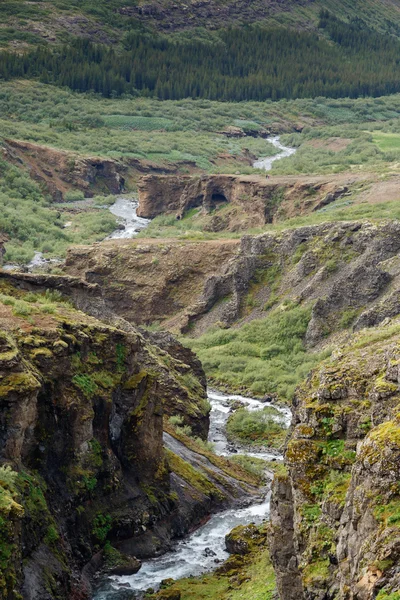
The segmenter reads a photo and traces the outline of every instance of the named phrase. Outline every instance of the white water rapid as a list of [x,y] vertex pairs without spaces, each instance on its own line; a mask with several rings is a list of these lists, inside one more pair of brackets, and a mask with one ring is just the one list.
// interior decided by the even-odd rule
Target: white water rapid
[[[268,494],[261,503],[255,503],[245,508],[234,508],[213,515],[207,523],[177,543],[174,549],[157,558],[145,561],[137,574],[129,576],[111,576],[95,595],[95,600],[124,600],[128,592],[142,592],[149,588],[157,588],[163,579],[171,578],[176,579],[192,576],[198,576],[214,569],[229,556],[225,548],[225,537],[234,527],[251,523],[259,524],[269,517],[270,495]],[[233,404],[239,401],[250,410],[259,410],[267,406],[274,406],[270,403],[237,395],[229,395],[208,389],[208,396],[211,406],[209,440],[215,444],[215,450],[217,454],[228,456],[232,454],[224,432],[224,428]],[[245,453],[254,456],[268,460],[282,460],[282,456],[268,453]],[[279,411],[285,424],[289,426],[291,415],[290,410],[284,407],[275,406]]]
[[269,142],[273,144],[281,152],[271,157],[260,158],[253,163],[253,167],[258,169],[262,169],[266,171],[270,171],[272,167],[274,162],[290,156],[296,153],[296,148],[283,146],[280,141],[280,136],[276,136],[271,138],[267,138]]
[[138,201],[136,199],[122,196],[118,196],[116,201],[109,209],[111,213],[118,217],[123,228],[116,230],[109,236],[105,239],[119,239],[123,238],[125,239],[133,237],[141,230],[147,227],[150,222],[149,219],[142,218],[137,216]]

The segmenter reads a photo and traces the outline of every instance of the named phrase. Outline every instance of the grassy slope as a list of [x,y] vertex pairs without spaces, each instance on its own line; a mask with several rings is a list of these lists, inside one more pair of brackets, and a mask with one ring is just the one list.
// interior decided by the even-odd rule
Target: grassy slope
[[[135,11],[129,15],[120,14],[119,9],[133,7],[138,4],[150,4],[143,0],[96,0],[79,1],[51,0],[45,3],[28,4],[23,0],[9,0],[0,4],[0,18],[4,26],[0,31],[0,45],[7,46],[13,42],[20,45],[44,43],[67,40],[70,35],[84,35],[98,42],[113,43],[121,38],[126,30],[164,28],[167,33],[169,28],[163,26],[163,20],[153,17],[141,16]],[[267,0],[255,0],[252,4],[252,11],[247,11],[243,2],[243,11],[233,12],[234,21],[251,22],[265,19],[272,24],[281,24],[303,29],[309,29],[316,25],[319,11],[323,8],[330,10],[339,18],[346,20],[362,16],[368,25],[380,31],[400,36],[400,8],[396,0],[318,0],[314,2],[307,0],[300,4],[295,0],[286,0],[278,5]],[[166,24],[172,19],[171,6],[180,6],[182,10],[174,11],[181,15],[184,9],[194,16],[189,26],[208,26],[210,21],[202,19],[201,14],[191,7],[191,3],[183,0],[153,0],[150,5],[163,9],[167,15]],[[233,6],[237,9],[238,2],[230,0],[211,0],[210,12],[217,15],[219,6]],[[80,20],[76,22],[75,16],[81,16]]]

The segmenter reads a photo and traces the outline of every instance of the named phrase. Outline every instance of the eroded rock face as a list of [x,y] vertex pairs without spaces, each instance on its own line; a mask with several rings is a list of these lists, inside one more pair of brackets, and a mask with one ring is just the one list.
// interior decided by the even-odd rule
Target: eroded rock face
[[62,201],[66,192],[71,188],[81,190],[87,198],[99,193],[119,194],[124,188],[126,166],[115,160],[98,157],[85,157],[72,153],[29,142],[14,140],[7,140],[5,148],[6,158],[13,161],[18,161],[27,167],[32,178],[44,185],[55,201]]
[[229,326],[241,318],[263,318],[267,310],[284,303],[310,305],[311,317],[306,337],[307,346],[313,347],[327,339],[331,333],[342,331],[353,325],[355,329],[376,324],[399,313],[400,268],[398,257],[400,246],[400,226],[398,222],[377,225],[369,222],[340,222],[309,226],[286,231],[243,236],[241,240],[213,240],[207,241],[143,239],[104,243],[91,247],[71,248],[67,257],[66,270],[72,275],[101,286],[106,305],[130,321],[146,324],[159,320],[168,330],[198,334],[214,324]]
[[[2,291],[11,294],[9,304],[0,304],[0,488],[2,502],[0,506],[0,537],[3,551],[0,579],[0,597],[15,600],[20,592],[24,600],[76,599],[90,598],[90,576],[105,560],[96,558],[107,540],[118,551],[140,558],[153,555],[167,547],[174,532],[178,503],[163,446],[163,415],[178,409],[189,414],[189,422],[198,424],[198,434],[206,436],[208,424],[204,377],[200,365],[195,361],[195,373],[190,368],[191,351],[181,349],[171,338],[163,341],[164,347],[154,345],[127,323],[127,332],[105,324],[57,300],[28,304],[23,288],[38,292],[45,290],[33,278],[22,275],[19,288],[12,285],[19,277],[1,280]],[[201,520],[212,506],[206,495],[203,505],[197,500],[199,509],[191,512],[192,522],[179,522],[180,534]],[[112,565],[113,569],[135,572],[140,564],[128,557]],[[14,304],[18,300],[23,307],[20,316]],[[85,284],[81,284],[79,293],[84,294]],[[61,286],[62,278],[53,280]]]
[[[181,219],[187,211],[193,208],[201,208],[203,214],[211,216],[205,226],[208,231],[242,231],[254,227],[259,227],[296,214],[306,214],[325,206],[346,194],[354,178],[338,182],[321,177],[297,178],[283,178],[275,177],[271,179],[261,176],[211,175],[195,176],[171,176],[147,175],[138,182],[139,198],[138,216],[152,218],[162,214],[173,214],[177,219]],[[229,212],[212,214],[216,209],[220,209],[229,205]]]
[[[275,480],[272,506],[270,541],[273,560],[277,575],[280,598],[286,600],[297,598],[314,599],[372,600],[380,592],[379,599],[400,591],[400,574],[398,568],[400,556],[400,412],[399,339],[400,322],[386,328],[369,330],[354,339],[354,345],[339,351],[320,368],[311,374],[307,382],[299,388],[294,402],[293,429],[286,453],[288,476]],[[298,588],[295,596],[289,583],[291,576]]]

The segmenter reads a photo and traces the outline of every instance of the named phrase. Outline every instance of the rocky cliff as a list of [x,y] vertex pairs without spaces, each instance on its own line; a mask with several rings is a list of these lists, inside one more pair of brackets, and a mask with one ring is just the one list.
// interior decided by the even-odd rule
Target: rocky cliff
[[[138,558],[151,556],[166,550],[172,537],[181,536],[215,509],[240,501],[256,492],[255,482],[239,469],[233,472],[226,460],[215,466],[204,459],[205,471],[201,475],[180,455],[185,438],[166,454],[163,445],[163,429],[170,414],[183,415],[199,435],[206,436],[208,407],[203,370],[192,354],[167,335],[146,340],[135,328],[127,323],[124,330],[102,322],[74,308],[67,297],[62,297],[59,290],[75,289],[74,294],[99,307],[100,301],[93,286],[60,277],[9,276],[5,273],[0,283],[0,597],[10,600],[86,599],[91,596],[90,578],[99,567],[116,572],[133,573],[139,568]],[[186,450],[193,462],[195,451]]]
[[197,335],[212,325],[230,326],[242,319],[249,320],[262,317],[270,310],[279,306],[298,304],[309,305],[312,312],[306,338],[307,345],[311,347],[325,341],[332,334],[339,335],[351,326],[356,329],[377,324],[399,312],[400,278],[398,254],[400,247],[400,223],[339,222],[310,226],[286,231],[244,236],[241,240],[222,240],[204,241],[144,239],[103,243],[92,247],[78,247],[70,250],[66,264],[66,272],[101,286],[106,304],[128,320],[142,324],[161,322],[165,328]]
[[139,198],[138,216],[153,218],[161,214],[173,214],[177,219],[181,219],[189,209],[200,208],[202,214],[210,215],[209,221],[205,225],[205,229],[211,231],[243,231],[298,214],[307,214],[319,209],[347,194],[350,186],[359,178],[350,176],[345,176],[333,179],[321,177],[276,177],[269,179],[263,176],[210,175],[167,177],[156,175],[146,175],[138,182]]
[[364,600],[398,598],[400,587],[399,563],[400,557],[400,475],[399,364],[400,322],[396,320],[384,327],[365,331],[354,338],[351,346],[336,351],[332,359],[318,368],[298,390],[294,403],[292,434],[286,450],[287,476],[282,475],[275,480],[272,506],[270,544],[281,600],[322,599]]
[[194,172],[198,170],[195,163],[191,161],[177,161],[173,163],[166,161],[157,164],[145,159],[140,160],[132,157],[117,160],[100,156],[88,156],[76,152],[61,150],[48,146],[20,140],[9,139],[4,142],[1,150],[5,159],[19,166],[23,166],[34,180],[40,183],[45,192],[51,196],[55,202],[62,202],[65,198],[65,194],[70,190],[79,190],[83,192],[85,197],[90,198],[97,194],[119,194],[127,187],[134,185],[137,179],[148,173],[167,174],[175,174],[182,169]]
[[124,173],[127,167],[115,160],[98,157],[85,157],[75,153],[59,150],[45,146],[23,141],[13,140],[7,140],[3,152],[6,159],[23,165],[28,168],[31,177],[42,184],[55,201],[63,201],[66,192],[70,189],[77,189],[82,191],[86,197],[91,197],[96,193],[107,193],[116,194],[122,191],[124,187]]

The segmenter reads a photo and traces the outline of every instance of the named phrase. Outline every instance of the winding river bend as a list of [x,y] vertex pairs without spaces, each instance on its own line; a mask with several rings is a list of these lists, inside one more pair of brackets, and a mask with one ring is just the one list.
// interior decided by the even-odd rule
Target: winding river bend
[[253,163],[253,167],[258,169],[262,169],[269,172],[272,168],[274,162],[290,156],[296,153],[296,148],[291,147],[287,147],[281,144],[280,140],[280,136],[276,136],[271,138],[267,138],[270,143],[276,147],[279,151],[279,153],[271,157],[260,158]]
[[[225,548],[225,535],[238,525],[253,523],[259,524],[269,517],[270,496],[268,492],[262,501],[240,509],[236,508],[223,511],[212,516],[208,522],[193,533],[177,543],[174,549],[159,557],[143,562],[141,569],[137,574],[129,576],[116,576],[110,577],[103,588],[95,595],[95,600],[122,600],[127,592],[140,592],[150,588],[156,588],[163,579],[171,578],[176,579],[192,576],[198,576],[214,569],[229,556]],[[215,446],[216,454],[228,456],[233,454],[225,434],[224,429],[233,405],[239,401],[249,410],[259,410],[273,404],[237,395],[229,395],[208,389],[208,397],[211,405],[209,439]],[[281,455],[266,453],[245,453],[268,460],[283,460]],[[288,408],[276,406],[287,426],[290,422],[291,414]]]
[[[105,239],[128,239],[133,237],[138,234],[141,230],[146,228],[151,220],[143,218],[137,216],[138,200],[134,197],[118,196],[114,204],[109,207],[110,212],[119,218],[119,227]],[[281,144],[279,135],[268,139],[280,152],[272,157],[260,158],[253,163],[253,167],[267,171],[271,170],[273,163],[278,160],[292,155],[296,152],[296,148],[286,147]],[[46,258],[43,253],[36,251],[33,260],[25,266],[24,270],[31,272],[44,267],[54,265],[60,264],[64,261],[55,258],[51,259]],[[6,264],[1,268],[11,271],[20,269],[20,265],[12,264]]]

